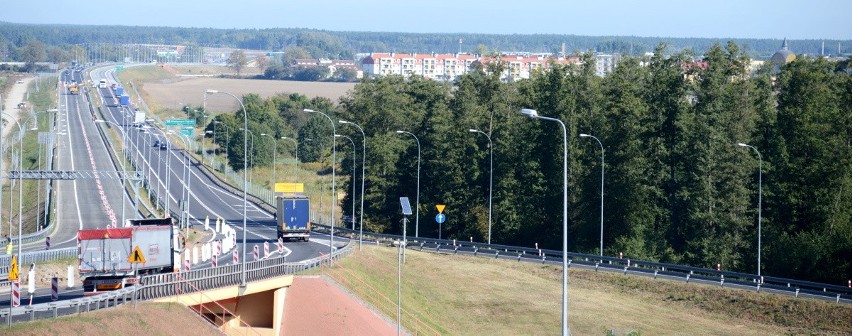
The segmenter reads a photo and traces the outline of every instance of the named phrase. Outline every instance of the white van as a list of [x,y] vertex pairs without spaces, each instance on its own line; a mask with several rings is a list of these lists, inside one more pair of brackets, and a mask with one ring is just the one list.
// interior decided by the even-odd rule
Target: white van
[[101,79],[99,82],[99,83],[98,87],[101,88],[107,88],[107,83],[105,79]]

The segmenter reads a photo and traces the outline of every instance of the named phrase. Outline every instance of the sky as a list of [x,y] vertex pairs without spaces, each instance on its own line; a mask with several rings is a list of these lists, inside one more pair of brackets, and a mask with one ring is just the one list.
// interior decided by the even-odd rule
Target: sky
[[282,0],[244,0],[234,1],[206,0],[167,0],[119,1],[92,0],[74,1],[40,0],[19,1],[5,0],[0,13],[0,21],[18,23],[151,26],[211,28],[307,28],[337,31],[406,32],[417,33],[552,34],[567,34],[597,36],[688,37],[717,38],[827,39],[852,40],[852,0],[714,0],[710,1],[622,0],[595,1],[549,0],[527,1],[487,0],[472,1],[456,0],[377,0],[367,1],[345,0],[294,1]]

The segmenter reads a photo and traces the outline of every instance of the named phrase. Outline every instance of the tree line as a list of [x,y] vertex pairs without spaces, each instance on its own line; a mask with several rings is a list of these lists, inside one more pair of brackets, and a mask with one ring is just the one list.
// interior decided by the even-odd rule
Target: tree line
[[[762,227],[762,274],[841,284],[852,274],[852,90],[850,61],[830,62],[825,59],[802,57],[779,68],[768,64],[752,75],[746,70],[750,59],[735,42],[724,45],[715,45],[700,57],[688,51],[668,55],[664,45],[657,46],[649,59],[627,57],[605,78],[595,76],[591,54],[584,55],[581,65],[553,65],[549,71],[536,73],[531,79],[506,84],[498,78],[503,65],[499,61],[465,75],[453,83],[394,76],[364,80],[337,103],[321,98],[310,100],[298,94],[262,99],[254,95],[244,96],[251,131],[299,138],[302,161],[329,160],[332,128],[326,119],[300,112],[307,107],[360,125],[366,134],[366,161],[365,230],[400,234],[399,196],[416,200],[418,144],[402,130],[414,134],[420,142],[419,235],[437,238],[436,204],[446,204],[443,237],[486,241],[489,223],[489,151],[487,138],[469,129],[481,130],[493,141],[492,243],[561,248],[563,191],[562,176],[563,132],[557,123],[534,120],[518,113],[521,108],[536,109],[539,114],[564,121],[567,129],[569,250],[598,254],[600,236],[601,158],[604,154],[604,254],[657,261],[757,273],[758,212]],[[218,116],[217,142],[232,149],[231,166],[242,168],[242,111]],[[338,133],[352,137],[359,151],[355,172],[361,172],[361,134],[355,127],[336,125]],[[257,165],[264,165],[272,144],[255,145]],[[349,194],[350,185],[340,185],[345,209],[362,196]],[[339,175],[354,171],[350,160],[339,160]],[[338,142],[338,158],[352,155],[350,145]],[[282,142],[278,150],[293,151],[289,142]],[[604,153],[596,141],[579,134],[591,134],[601,141]],[[349,180],[360,184],[360,175]]]
[[[369,32],[348,32],[293,28],[247,29],[230,29],[49,24],[23,24],[0,22],[0,61],[20,61],[26,52],[23,48],[33,41],[43,44],[45,55],[37,61],[66,61],[85,56],[76,48],[97,44],[102,57],[112,61],[120,61],[121,49],[106,46],[133,43],[186,45],[191,51],[201,47],[224,47],[255,50],[286,51],[290,48],[297,48],[309,56],[304,58],[355,59],[355,54],[373,52],[421,53],[453,53],[460,52],[477,53],[484,49],[499,52],[531,52],[560,53],[564,48],[567,53],[591,51],[637,55],[653,51],[657,44],[666,43],[675,52],[688,49],[702,54],[724,40],[708,38],[679,38],[623,36],[585,36],[565,34],[469,34]],[[823,42],[827,54],[846,54],[850,52],[849,41],[837,40],[790,40],[790,47],[798,53],[817,55],[822,52]],[[739,38],[734,40],[752,58],[768,58],[781,47],[781,41],[776,39]]]

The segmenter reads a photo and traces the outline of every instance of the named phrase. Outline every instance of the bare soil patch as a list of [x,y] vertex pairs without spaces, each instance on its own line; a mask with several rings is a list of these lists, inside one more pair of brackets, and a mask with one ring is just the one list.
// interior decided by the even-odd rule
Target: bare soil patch
[[320,277],[296,277],[286,295],[284,319],[282,328],[285,335],[396,335],[396,329],[374,312],[363,306],[343,291]]
[[[286,95],[296,93],[304,95],[310,98],[317,97],[325,97],[337,102],[339,98],[355,87],[355,83],[308,82],[252,79],[239,79],[199,77],[176,80],[152,82],[139,84],[145,98],[152,110],[162,110],[160,109],[177,110],[188,104],[193,107],[202,105],[204,93],[207,89],[212,89],[227,92],[239,97],[246,94],[253,93],[265,98],[282,94]],[[234,111],[240,108],[238,103],[232,98],[222,94],[209,96],[205,105],[210,112],[217,113]]]

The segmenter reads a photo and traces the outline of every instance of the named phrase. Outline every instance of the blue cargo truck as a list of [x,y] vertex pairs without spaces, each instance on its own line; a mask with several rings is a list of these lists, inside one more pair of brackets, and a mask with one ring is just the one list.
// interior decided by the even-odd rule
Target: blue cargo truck
[[310,211],[310,205],[308,197],[303,195],[291,195],[289,196],[281,196],[276,198],[277,208],[276,216],[278,237],[284,239],[294,239],[308,241],[310,237],[310,231],[311,227],[309,215]]

